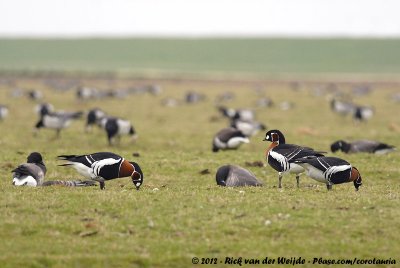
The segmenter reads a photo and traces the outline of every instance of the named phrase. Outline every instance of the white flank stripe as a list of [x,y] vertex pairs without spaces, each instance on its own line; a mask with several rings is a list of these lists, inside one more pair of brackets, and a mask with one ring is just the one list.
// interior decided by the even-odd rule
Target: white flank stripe
[[348,169],[351,169],[351,165],[342,165],[340,166],[334,166],[330,167],[324,172],[325,176],[326,179],[330,180],[331,176],[336,173],[344,171]]
[[97,176],[99,175],[100,171],[104,166],[111,165],[118,163],[121,159],[116,159],[118,160],[111,158],[107,158],[93,163],[92,165],[93,173]]
[[273,151],[274,150],[270,150],[269,155],[270,153],[270,156],[280,163],[280,165],[283,167],[283,171],[287,171],[289,168],[288,162],[286,158],[282,155],[278,153]]

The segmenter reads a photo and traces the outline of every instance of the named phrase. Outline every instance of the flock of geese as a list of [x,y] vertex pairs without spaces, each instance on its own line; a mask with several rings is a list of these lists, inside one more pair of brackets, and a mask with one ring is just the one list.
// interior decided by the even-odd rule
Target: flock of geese
[[[309,147],[286,143],[284,134],[277,129],[267,131],[267,127],[263,123],[256,121],[254,111],[250,109],[234,109],[220,105],[217,110],[229,120],[229,126],[218,131],[212,139],[212,151],[216,153],[221,150],[227,150],[238,149],[243,143],[249,143],[251,137],[262,131],[266,131],[264,141],[270,142],[265,154],[265,159],[271,168],[278,173],[278,187],[282,188],[282,177],[287,174],[295,174],[298,188],[300,181],[300,174],[304,173],[311,178],[326,185],[327,189],[331,190],[333,185],[338,184],[352,182],[357,191],[362,184],[362,178],[358,169],[344,159],[324,156],[327,152],[317,151]],[[125,160],[122,156],[109,152],[101,152],[85,155],[61,155],[58,159],[66,161],[62,166],[69,166],[73,168],[87,180],[83,181],[45,181],[46,168],[42,156],[39,152],[33,152],[27,157],[27,161],[13,169],[13,185],[42,186],[59,185],[75,187],[82,186],[93,186],[98,182],[101,189],[105,189],[105,181],[129,176],[138,191],[143,182],[144,176],[138,163]],[[98,107],[87,112],[85,128],[88,133],[95,125],[104,130],[109,144],[113,145],[123,135],[130,135],[134,140],[137,135],[132,123],[127,120],[109,115]],[[61,130],[67,128],[72,121],[83,116],[83,112],[75,112],[55,111],[53,105],[46,103],[41,103],[36,109],[39,115],[39,119],[35,125],[37,131],[42,128],[54,129],[58,138]],[[250,186],[259,186],[263,185],[251,171],[236,165],[223,165],[216,171],[216,181],[218,185],[227,187]],[[339,140],[331,144],[332,153],[340,150],[345,153],[357,153],[361,152],[383,154],[393,151],[395,147],[381,142],[368,140],[360,140],[349,142]],[[348,101],[332,99],[331,104],[332,111],[344,116],[351,115],[356,120],[364,121],[370,119],[374,113],[374,108],[366,106],[360,106]],[[76,94],[78,98],[100,98],[122,96],[132,93],[133,89],[126,91],[111,94],[87,88],[79,88]],[[201,94],[192,92],[186,96],[186,102],[191,103],[200,101],[205,97]],[[149,91],[153,94],[159,94],[160,87],[144,87],[139,90]],[[8,114],[8,108],[0,104],[0,120],[5,118]]]

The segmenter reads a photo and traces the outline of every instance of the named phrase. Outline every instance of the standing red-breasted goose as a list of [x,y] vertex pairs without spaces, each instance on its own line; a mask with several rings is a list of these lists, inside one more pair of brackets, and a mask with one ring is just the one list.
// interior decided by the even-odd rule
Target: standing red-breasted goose
[[100,189],[105,189],[105,180],[110,180],[118,178],[131,177],[132,181],[138,191],[144,180],[143,173],[139,165],[135,162],[129,162],[119,155],[109,152],[99,152],[86,155],[62,155],[58,156],[59,159],[66,160],[67,164],[62,164],[59,166],[71,166],[80,174],[86,178],[100,182]]
[[287,173],[296,174],[297,187],[299,187],[300,174],[304,172],[304,168],[296,163],[295,162],[296,159],[308,156],[323,156],[323,152],[319,152],[315,151],[311,148],[292,144],[286,144],[285,138],[282,132],[275,129],[267,132],[264,141],[270,141],[271,143],[267,149],[265,154],[268,163],[274,170],[278,171],[278,175],[279,182],[278,187],[282,189],[282,176]]

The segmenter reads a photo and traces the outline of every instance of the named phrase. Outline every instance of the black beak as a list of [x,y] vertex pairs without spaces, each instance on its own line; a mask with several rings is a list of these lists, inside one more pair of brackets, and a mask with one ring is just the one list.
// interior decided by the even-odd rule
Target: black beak
[[267,141],[267,139],[265,138],[261,141]]
[[137,191],[138,190],[140,189],[140,186],[135,186]]

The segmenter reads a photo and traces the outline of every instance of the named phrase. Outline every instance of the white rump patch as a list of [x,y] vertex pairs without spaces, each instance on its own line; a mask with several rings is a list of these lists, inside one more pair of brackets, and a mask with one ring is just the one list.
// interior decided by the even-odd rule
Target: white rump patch
[[94,179],[92,178],[96,177],[93,173],[92,169],[81,163],[75,162],[70,162],[68,163],[73,165],[71,166],[81,175],[88,179]]
[[16,186],[25,186],[23,185],[35,187],[37,186],[37,181],[31,176],[23,176],[19,178],[13,178],[13,184]]

